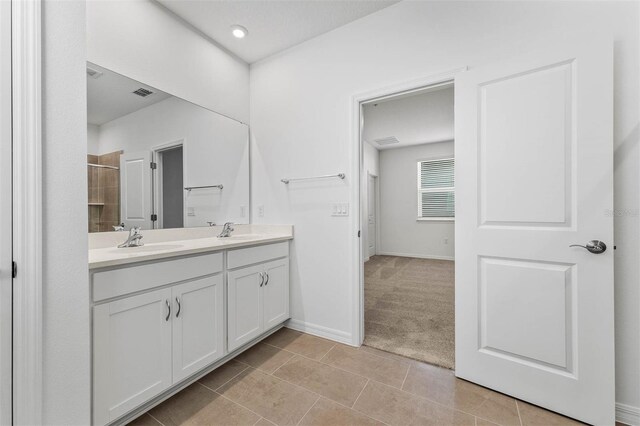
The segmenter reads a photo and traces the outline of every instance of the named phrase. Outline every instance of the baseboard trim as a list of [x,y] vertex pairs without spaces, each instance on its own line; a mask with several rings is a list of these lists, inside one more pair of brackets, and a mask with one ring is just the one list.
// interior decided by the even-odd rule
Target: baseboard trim
[[352,339],[352,335],[349,333],[310,323],[294,319],[290,319],[285,325],[285,327],[334,341],[348,345],[353,345]]
[[404,257],[408,257],[424,259],[443,260],[454,261],[454,256],[441,256],[433,255],[413,254],[407,253],[385,252],[381,252],[376,253],[379,255],[393,256]]
[[640,425],[640,407],[636,407],[620,403],[616,403],[616,421],[627,425],[638,426]]

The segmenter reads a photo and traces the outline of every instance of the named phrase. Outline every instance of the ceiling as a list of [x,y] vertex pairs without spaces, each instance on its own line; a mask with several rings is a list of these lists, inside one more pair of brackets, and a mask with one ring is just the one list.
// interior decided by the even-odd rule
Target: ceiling
[[[93,78],[87,74],[87,118],[88,124],[100,125],[154,104],[170,97],[171,95],[96,65],[88,63],[87,68],[103,73],[99,78]],[[133,92],[140,88],[151,90],[153,94],[143,97],[134,94]]]
[[[247,62],[252,63],[339,27],[398,2],[399,0],[249,0],[242,1],[234,0],[203,1],[199,0],[155,0],[159,3],[225,48]],[[233,37],[229,28],[233,25],[241,25],[248,29],[248,36],[243,39]]]
[[[392,149],[406,146],[454,140],[454,89],[452,83],[408,95],[404,95],[370,103],[363,106],[364,123],[363,134],[363,139],[379,150]],[[399,143],[385,145],[379,145],[376,140],[385,139],[395,137]]]

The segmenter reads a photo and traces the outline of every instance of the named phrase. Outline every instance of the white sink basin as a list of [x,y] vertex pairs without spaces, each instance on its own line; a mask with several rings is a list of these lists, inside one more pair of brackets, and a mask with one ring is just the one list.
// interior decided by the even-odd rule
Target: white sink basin
[[233,234],[229,237],[219,238],[219,240],[225,241],[239,241],[255,239],[261,237],[261,235],[255,234],[243,234],[233,235]]
[[122,254],[131,253],[149,252],[156,251],[172,250],[179,249],[185,246],[181,244],[150,244],[139,247],[135,247],[117,248],[109,251],[115,253],[124,253]]

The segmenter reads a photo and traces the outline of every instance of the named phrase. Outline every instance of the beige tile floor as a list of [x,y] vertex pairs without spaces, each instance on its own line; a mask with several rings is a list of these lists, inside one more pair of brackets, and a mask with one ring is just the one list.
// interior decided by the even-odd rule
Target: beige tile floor
[[575,421],[504,395],[456,378],[451,370],[440,368],[367,347],[354,348],[285,328],[279,331],[132,422],[134,426],[213,425],[423,425],[535,425],[546,426],[580,424]]

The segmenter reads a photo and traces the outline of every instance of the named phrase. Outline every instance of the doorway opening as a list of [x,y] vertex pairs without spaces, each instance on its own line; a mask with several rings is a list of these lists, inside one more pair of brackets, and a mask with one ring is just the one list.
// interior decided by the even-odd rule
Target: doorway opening
[[154,161],[156,169],[153,175],[154,199],[154,228],[158,229],[173,228],[180,228],[184,227],[184,180],[183,143],[177,143],[154,150]]
[[364,279],[364,345],[451,369],[454,365],[455,315],[454,247],[455,201],[454,167],[454,86],[451,80],[407,92],[361,102],[362,202],[363,239],[362,244]]

